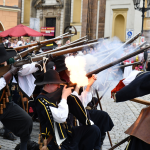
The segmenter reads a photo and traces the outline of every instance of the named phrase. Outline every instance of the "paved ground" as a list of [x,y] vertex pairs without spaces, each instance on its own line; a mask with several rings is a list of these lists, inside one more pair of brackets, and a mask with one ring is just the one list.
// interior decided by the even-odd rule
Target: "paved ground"
[[[101,102],[102,104],[103,110],[107,111],[108,113],[111,117],[115,125],[113,129],[110,133],[113,145],[115,144],[126,137],[127,136],[124,132],[136,119],[138,116],[142,108],[146,106],[145,105],[134,103],[136,102],[131,102],[129,101],[121,103],[114,103],[113,99],[110,98],[110,92],[113,87],[115,87],[116,83],[114,83],[107,93],[103,98]],[[2,146],[2,150],[13,150],[17,143],[18,144],[19,142],[19,138],[17,138],[17,140],[13,142],[8,140],[4,140],[1,136],[0,139],[0,145]],[[38,142],[39,126],[39,124],[35,122],[33,127],[33,131],[31,136],[33,141]],[[107,136],[104,142],[103,150],[107,150],[110,148],[110,144],[108,138]],[[124,150],[125,146],[128,143],[126,143],[117,148],[114,150]],[[148,100],[150,99],[150,95],[149,95],[142,97],[142,99]],[[2,126],[0,122],[0,124],[0,129]],[[101,95],[103,92],[98,93]]]

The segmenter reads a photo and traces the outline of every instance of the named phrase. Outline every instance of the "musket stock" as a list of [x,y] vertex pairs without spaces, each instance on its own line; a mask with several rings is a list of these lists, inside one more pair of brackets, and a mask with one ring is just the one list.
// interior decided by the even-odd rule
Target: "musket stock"
[[132,57],[136,55],[141,53],[150,48],[150,46],[145,47],[147,48],[143,48],[137,51],[123,57],[113,62],[103,66],[97,69],[86,74],[86,75],[89,79],[92,75],[93,74],[97,74],[102,71],[111,67],[119,63]]

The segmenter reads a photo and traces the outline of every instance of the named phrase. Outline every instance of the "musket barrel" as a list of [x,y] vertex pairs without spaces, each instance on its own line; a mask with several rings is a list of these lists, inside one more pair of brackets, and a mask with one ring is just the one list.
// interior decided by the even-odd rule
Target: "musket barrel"
[[[14,57],[15,60],[19,59],[21,55],[21,57],[25,57],[29,53],[33,52],[34,50],[40,49],[41,47],[44,47],[46,45],[52,42],[52,40],[54,40],[55,39],[47,40],[47,41],[45,41],[46,42],[40,45],[34,46],[18,54],[17,56]],[[69,36],[72,36],[73,34],[71,34],[67,36],[67,35],[62,38],[70,37]],[[56,38],[55,38],[56,39]]]
[[111,53],[106,57],[102,60],[101,59],[100,63],[108,59],[112,54],[116,52],[122,48],[126,47],[129,43],[130,44],[135,40],[142,34],[140,33],[137,34],[133,37],[127,41],[122,45],[114,51]]
[[102,71],[111,67],[119,63],[132,57],[136,55],[141,53],[150,48],[150,46],[145,47],[147,48],[143,48],[137,51],[123,57],[113,62],[103,66],[97,69],[86,74],[86,75],[88,78],[92,76],[92,74],[97,74]]
[[85,43],[87,41],[85,40],[75,43],[62,46],[56,49],[44,52],[40,54],[35,55],[37,56],[42,56],[42,55],[54,52],[68,48],[69,48],[81,45]]
[[89,44],[76,47],[67,49],[65,50],[55,52],[48,54],[48,53],[41,56],[33,57],[32,56],[32,61],[39,61],[40,60],[44,57],[49,56],[47,55],[51,55],[51,57],[55,57],[66,54],[75,52],[80,51],[84,48],[92,46],[97,44],[100,42],[97,42]]
[[74,35],[75,34],[69,34],[68,36],[68,32],[67,34],[64,34],[55,38],[48,40],[44,41],[46,40],[39,42],[38,42],[31,44],[23,46],[16,47],[15,50],[18,50],[30,47],[43,44],[50,43],[54,42],[55,41],[67,38]]
[[83,37],[78,39],[70,43],[71,44],[78,42],[87,38],[87,36],[85,36]]
[[141,64],[141,62],[136,62],[134,63],[127,64],[125,65],[117,66],[113,69],[121,68],[128,67],[128,66],[137,65]]

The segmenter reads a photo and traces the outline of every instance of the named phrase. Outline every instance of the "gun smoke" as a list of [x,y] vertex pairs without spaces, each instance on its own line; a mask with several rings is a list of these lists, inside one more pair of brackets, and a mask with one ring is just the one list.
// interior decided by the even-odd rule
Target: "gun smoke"
[[[70,79],[73,83],[77,83],[79,86],[83,86],[87,85],[88,81],[87,76],[86,78],[86,73],[90,72],[109,63],[110,63],[123,56],[126,50],[128,51],[128,54],[134,52],[132,51],[136,48],[132,46],[129,46],[129,45],[124,48],[122,47],[123,43],[116,37],[114,37],[114,38],[101,41],[99,41],[99,43],[97,46],[89,48],[84,48],[82,52],[84,53],[79,52],[79,56],[70,56],[66,58],[66,65],[68,68],[71,74]],[[118,65],[115,65],[115,67],[112,67],[105,70],[97,74],[97,81],[93,84],[93,88],[99,90],[99,91],[104,90],[105,86],[106,88],[108,84],[113,81],[118,81],[123,78],[123,73],[121,69],[115,68]]]

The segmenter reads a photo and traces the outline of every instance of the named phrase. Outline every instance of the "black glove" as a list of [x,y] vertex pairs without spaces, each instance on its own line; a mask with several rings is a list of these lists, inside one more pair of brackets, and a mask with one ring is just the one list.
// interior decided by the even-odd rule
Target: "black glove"
[[14,75],[19,71],[20,67],[15,67],[12,65],[10,70],[5,74],[3,76],[6,82],[6,84],[8,84],[10,80],[11,80],[13,75]]

